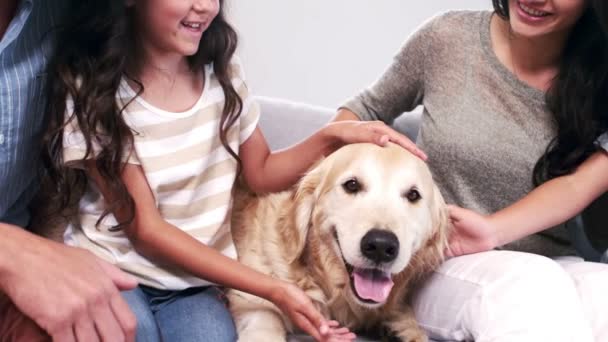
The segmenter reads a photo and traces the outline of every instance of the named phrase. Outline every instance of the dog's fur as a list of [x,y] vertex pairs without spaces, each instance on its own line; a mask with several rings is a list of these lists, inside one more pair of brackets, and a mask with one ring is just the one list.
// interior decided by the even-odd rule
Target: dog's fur
[[[393,337],[401,341],[426,341],[426,337],[417,324],[407,300],[413,286],[438,265],[443,260],[443,251],[447,244],[448,225],[445,204],[424,162],[396,145],[381,147],[370,144],[355,144],[343,147],[319,163],[306,174],[294,190],[260,197],[255,196],[243,190],[237,190],[232,225],[232,230],[240,261],[260,271],[296,284],[310,296],[322,313],[356,332]],[[286,340],[286,332],[293,332],[294,326],[272,303],[240,291],[230,291],[228,295],[241,342]],[[388,297],[381,303],[361,299],[354,289],[353,267],[361,269],[378,268],[392,275],[394,285]],[[373,262],[361,252],[361,239],[372,229],[392,232],[398,238],[399,246],[396,260],[386,263]],[[350,180],[356,180],[358,192],[351,192],[345,184]],[[412,190],[416,190],[421,197],[417,200]]]

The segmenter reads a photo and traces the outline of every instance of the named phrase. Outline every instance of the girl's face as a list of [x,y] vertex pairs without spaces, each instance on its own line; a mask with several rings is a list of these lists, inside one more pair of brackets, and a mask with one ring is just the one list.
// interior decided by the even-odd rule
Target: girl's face
[[141,39],[143,39],[146,46],[151,46],[163,52],[176,53],[186,56],[194,55],[197,51],[203,34],[220,11],[219,0],[135,0],[136,26]]
[[510,25],[514,34],[527,38],[531,38],[562,33],[563,34],[568,34],[587,8],[587,0],[509,0],[509,9]]

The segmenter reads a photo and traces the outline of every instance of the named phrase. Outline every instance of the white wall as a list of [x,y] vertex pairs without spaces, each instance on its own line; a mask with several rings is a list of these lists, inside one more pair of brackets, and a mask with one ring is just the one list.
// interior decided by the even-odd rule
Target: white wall
[[243,62],[249,85],[256,95],[270,96],[325,106],[334,107],[372,82],[381,74],[405,39],[413,30],[434,14],[450,9],[487,9],[491,7],[491,0],[237,0],[228,0],[229,16],[241,37],[239,54]]

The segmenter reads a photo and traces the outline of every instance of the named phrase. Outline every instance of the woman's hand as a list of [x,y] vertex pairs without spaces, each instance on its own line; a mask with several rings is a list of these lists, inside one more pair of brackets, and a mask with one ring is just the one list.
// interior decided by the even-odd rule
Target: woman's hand
[[499,240],[498,233],[488,216],[481,215],[471,210],[461,208],[457,206],[449,205],[448,207],[450,220],[453,228],[449,241],[449,247],[445,254],[451,257],[491,250],[497,246]]
[[329,123],[323,128],[329,138],[335,140],[339,146],[344,144],[369,142],[374,143],[380,146],[385,146],[389,141],[401,146],[426,162],[427,157],[425,153],[418,148],[409,138],[393,129],[381,121],[367,121],[348,120],[344,121],[337,121]]
[[339,323],[335,321],[327,321],[318,311],[313,304],[310,298],[298,287],[290,283],[285,282],[281,282],[277,290],[272,293],[271,297],[271,301],[280,308],[282,312],[288,316],[292,322],[296,325],[303,331],[310,335],[318,341],[334,342],[347,341],[352,341],[356,338],[355,334],[350,332],[347,328],[343,328],[339,327]]

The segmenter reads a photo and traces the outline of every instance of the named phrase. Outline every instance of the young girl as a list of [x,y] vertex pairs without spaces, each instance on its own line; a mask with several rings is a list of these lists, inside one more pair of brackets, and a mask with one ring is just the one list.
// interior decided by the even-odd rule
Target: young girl
[[[284,151],[271,153],[258,126],[259,110],[243,80],[242,67],[233,57],[237,41],[236,34],[224,18],[222,0],[114,0],[110,1],[73,1],[72,21],[62,30],[51,76],[53,80],[49,109],[52,116],[46,142],[51,175],[57,187],[59,203],[65,206],[78,185],[86,185],[77,217],[65,233],[66,243],[88,249],[138,278],[141,286],[123,294],[138,319],[137,340],[144,341],[232,341],[236,339],[234,326],[216,283],[251,293],[273,302],[299,327],[317,339],[351,340],[355,335],[322,318],[306,295],[293,285],[256,272],[238,263],[230,232],[230,212],[234,180],[241,171],[251,190],[261,193],[286,189],[317,159],[346,143],[374,142],[382,145],[391,140],[415,150],[408,140],[381,123],[348,122],[328,125],[302,143]],[[90,340],[91,326],[74,331],[77,339]]]

